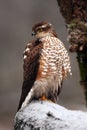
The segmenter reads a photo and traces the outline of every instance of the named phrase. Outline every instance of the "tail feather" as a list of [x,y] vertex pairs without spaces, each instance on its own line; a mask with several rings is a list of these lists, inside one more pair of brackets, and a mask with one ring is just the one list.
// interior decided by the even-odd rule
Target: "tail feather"
[[21,108],[26,107],[29,102],[31,101],[34,94],[32,93],[34,93],[34,89],[32,88],[28,94],[26,98],[22,104]]
[[26,94],[27,96],[29,92],[34,83],[34,81],[32,80],[26,80],[28,81],[24,81],[22,86],[22,90],[21,97],[19,103],[19,105],[17,111],[21,108],[22,104],[24,101],[26,97]]

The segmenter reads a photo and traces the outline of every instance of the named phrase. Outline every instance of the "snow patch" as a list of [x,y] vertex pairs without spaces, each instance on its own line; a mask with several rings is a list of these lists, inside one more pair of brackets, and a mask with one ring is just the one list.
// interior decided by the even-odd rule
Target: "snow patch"
[[45,101],[37,101],[30,103],[28,106],[20,110],[17,113],[15,117],[15,130],[87,130],[87,112],[77,111],[75,111],[69,110],[61,106],[51,102]]

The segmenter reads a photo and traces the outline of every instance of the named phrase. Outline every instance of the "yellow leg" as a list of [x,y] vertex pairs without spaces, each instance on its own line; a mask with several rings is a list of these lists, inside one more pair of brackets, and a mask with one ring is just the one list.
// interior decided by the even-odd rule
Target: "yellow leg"
[[38,99],[41,100],[45,101],[46,100],[50,102],[54,102],[53,101],[49,99],[45,96],[44,95],[40,98]]
[[48,100],[44,95],[38,100]]

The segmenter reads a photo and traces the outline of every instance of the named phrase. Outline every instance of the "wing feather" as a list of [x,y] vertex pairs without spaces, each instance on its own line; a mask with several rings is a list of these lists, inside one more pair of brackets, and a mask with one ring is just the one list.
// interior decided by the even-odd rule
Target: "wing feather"
[[37,40],[38,41],[34,41],[29,44],[29,42],[27,45],[24,52],[24,58],[25,56],[24,61],[24,66],[23,64],[24,73],[24,79],[22,87],[22,91],[20,100],[18,108],[18,111],[21,107],[21,106],[25,99],[28,93],[31,89],[35,81],[39,67],[39,60],[42,48],[42,46],[41,42]]

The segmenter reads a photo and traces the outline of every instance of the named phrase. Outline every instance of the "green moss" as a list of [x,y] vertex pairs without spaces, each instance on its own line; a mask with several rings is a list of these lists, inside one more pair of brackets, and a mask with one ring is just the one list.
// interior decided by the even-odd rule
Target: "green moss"
[[81,30],[81,31],[86,33],[87,35],[87,24],[84,22],[80,21],[77,19],[73,19],[67,26],[68,28],[73,29],[77,28],[77,29]]
[[86,106],[87,108],[87,89],[86,88],[84,94],[85,94]]
[[83,63],[79,63],[80,72],[81,80],[81,81],[85,81],[87,78],[87,65]]
[[87,58],[84,53],[80,52],[78,52],[77,55],[78,62],[79,66],[80,72],[81,81],[83,81],[87,82]]
[[83,31],[87,34],[87,25],[83,22],[79,22],[77,25],[78,28]]

